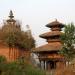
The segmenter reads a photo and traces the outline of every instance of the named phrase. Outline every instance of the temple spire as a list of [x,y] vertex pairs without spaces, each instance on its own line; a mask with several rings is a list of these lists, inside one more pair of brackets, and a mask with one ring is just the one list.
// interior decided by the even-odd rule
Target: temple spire
[[10,10],[9,15],[10,20],[11,19],[14,18],[12,10]]
[[55,18],[56,23],[57,22],[57,18]]

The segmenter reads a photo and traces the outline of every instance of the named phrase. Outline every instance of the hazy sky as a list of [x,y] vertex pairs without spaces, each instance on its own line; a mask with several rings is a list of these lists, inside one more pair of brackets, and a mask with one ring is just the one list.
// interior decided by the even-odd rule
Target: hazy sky
[[75,0],[0,0],[0,24],[1,24],[3,20],[8,18],[9,12],[11,10],[13,11],[15,18],[16,19],[20,20],[22,23],[22,27],[24,31],[25,29],[25,25],[28,25],[26,24],[30,25],[31,30],[32,28],[32,33],[35,38],[37,42],[37,45],[41,45],[45,43],[45,40],[41,39],[37,36],[40,36],[38,35],[48,31],[49,29],[46,27],[45,26],[46,24],[54,20],[55,20],[55,18],[59,19],[57,20],[63,23],[67,23],[74,22],[75,24]]

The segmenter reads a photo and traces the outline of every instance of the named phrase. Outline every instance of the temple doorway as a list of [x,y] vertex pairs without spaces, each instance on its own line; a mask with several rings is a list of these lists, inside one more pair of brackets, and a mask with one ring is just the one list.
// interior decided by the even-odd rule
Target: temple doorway
[[47,67],[48,71],[50,69],[56,69],[56,62],[54,61],[48,61],[47,63]]

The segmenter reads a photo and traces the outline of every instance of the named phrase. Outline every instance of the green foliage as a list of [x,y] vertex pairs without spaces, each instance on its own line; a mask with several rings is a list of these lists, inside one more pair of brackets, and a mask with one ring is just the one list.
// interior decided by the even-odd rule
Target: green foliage
[[0,56],[0,63],[2,63],[6,62],[6,60],[5,56]]
[[[24,59],[20,59],[14,62],[8,62],[10,63],[6,62],[8,63],[3,63],[3,62],[2,60],[3,66],[0,62],[0,66],[1,65],[4,67],[0,67],[0,75],[45,75],[45,72],[39,69],[34,67],[34,66],[27,62],[28,61]],[[4,57],[0,58],[0,61],[2,58]]]
[[7,44],[5,45],[9,45],[7,46],[12,47],[16,46],[20,48],[27,49],[31,49],[31,48],[35,47],[35,41],[33,37],[32,36],[29,38],[28,39],[28,34],[26,30],[26,32],[22,31],[20,27],[18,26],[20,25],[16,25],[14,22],[13,24],[11,23],[6,22],[8,23],[6,24],[1,28],[3,29],[0,29],[0,33],[1,37],[0,35],[0,40],[3,40],[1,41]]
[[73,23],[66,25],[64,29],[64,33],[61,35],[62,46],[63,44],[62,50],[60,52],[61,54],[65,56],[65,57],[68,61],[72,60],[75,56],[75,51],[74,47],[75,43],[75,27]]
[[[24,32],[22,31],[21,35],[18,39],[17,41],[18,43],[16,44],[20,47],[19,48],[25,49],[29,49],[29,50],[34,47],[35,47],[35,41],[33,37],[31,36],[32,37],[28,38],[27,32]],[[21,39],[22,39],[22,40],[21,41]],[[18,40],[19,40],[20,41],[18,41]]]
[[7,62],[5,57],[4,56],[0,56],[0,75],[2,75],[2,74],[5,70],[6,66],[6,62]]

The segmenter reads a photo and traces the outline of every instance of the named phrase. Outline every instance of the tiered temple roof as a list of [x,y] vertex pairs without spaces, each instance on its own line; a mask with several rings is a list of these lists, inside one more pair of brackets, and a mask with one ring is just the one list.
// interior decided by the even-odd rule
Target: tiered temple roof
[[55,43],[49,43],[39,47],[33,50],[33,52],[48,52],[61,50],[62,46],[59,42]]
[[64,27],[64,24],[63,24],[58,21],[57,22],[57,18],[56,20],[52,22],[47,24],[46,27],[51,27],[49,28],[54,27],[60,27],[60,28]]
[[62,34],[61,29],[62,28],[64,27],[64,24],[61,23],[56,20],[46,25],[47,27],[51,28],[51,31],[50,32],[46,32],[46,33],[40,35],[41,38],[43,38],[47,40],[48,44],[43,45],[43,46],[38,47],[32,51],[35,52],[46,52],[57,51],[61,50],[62,46],[60,38],[61,34]]
[[47,32],[43,34],[40,35],[40,37],[45,38],[52,37],[53,36],[57,36],[62,34],[62,32],[58,31],[54,31],[50,32]]

